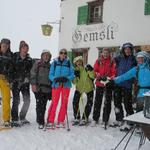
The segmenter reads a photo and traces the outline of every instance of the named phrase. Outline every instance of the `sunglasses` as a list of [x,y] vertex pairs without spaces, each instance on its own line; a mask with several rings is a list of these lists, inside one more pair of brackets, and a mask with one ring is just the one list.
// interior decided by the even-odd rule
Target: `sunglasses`
[[60,54],[68,55],[67,54],[67,52],[60,52]]

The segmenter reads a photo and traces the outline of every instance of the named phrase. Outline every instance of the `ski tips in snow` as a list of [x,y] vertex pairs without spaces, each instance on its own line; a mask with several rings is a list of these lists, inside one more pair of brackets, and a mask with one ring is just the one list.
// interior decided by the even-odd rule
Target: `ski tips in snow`
[[3,131],[12,129],[12,127],[10,127],[0,126],[0,131]]

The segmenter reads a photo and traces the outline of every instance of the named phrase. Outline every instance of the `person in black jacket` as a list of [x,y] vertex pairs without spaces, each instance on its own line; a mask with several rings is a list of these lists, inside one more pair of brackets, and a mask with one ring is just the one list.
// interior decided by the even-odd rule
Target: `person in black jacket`
[[1,41],[0,58],[0,90],[2,97],[2,115],[3,113],[2,119],[4,123],[4,126],[10,126],[10,98],[11,100],[10,86],[12,79],[12,68],[13,70],[12,61],[12,56],[13,54],[10,49],[10,40],[8,39],[2,39]]
[[[19,52],[14,53],[13,60],[13,66],[14,64],[13,73],[13,83],[12,90],[13,100],[11,113],[12,117],[12,126],[19,126],[25,124],[29,124],[30,122],[26,119],[26,115],[30,104],[30,72],[32,65],[32,60],[28,54],[29,46],[25,43],[20,46]],[[22,93],[23,97],[23,105],[19,114],[18,113],[18,109],[20,102],[20,92]],[[19,121],[20,119],[20,123]]]

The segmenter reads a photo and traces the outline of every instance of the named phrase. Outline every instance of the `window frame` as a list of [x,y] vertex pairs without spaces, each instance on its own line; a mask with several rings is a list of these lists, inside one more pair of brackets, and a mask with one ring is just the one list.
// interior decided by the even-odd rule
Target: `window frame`
[[[89,9],[88,13],[89,11],[88,17],[89,15],[88,20],[88,24],[89,24],[103,23],[103,6],[104,0],[95,0],[97,1],[87,2],[88,4],[88,11]],[[100,12],[99,17],[94,17],[94,11],[96,7],[97,7],[101,8],[99,10]]]

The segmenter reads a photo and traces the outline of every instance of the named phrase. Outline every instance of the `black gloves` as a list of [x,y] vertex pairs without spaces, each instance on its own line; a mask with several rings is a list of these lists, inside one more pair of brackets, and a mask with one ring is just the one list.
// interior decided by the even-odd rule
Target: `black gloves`
[[75,77],[79,77],[80,79],[80,71],[79,70],[75,70],[74,73]]
[[88,71],[93,71],[93,67],[89,64],[87,64],[85,69]]
[[63,83],[64,83],[68,81],[69,80],[65,77],[58,77],[54,79],[55,82],[58,83],[56,82]]
[[115,83],[114,80],[110,79],[112,80],[109,80],[109,81],[106,85],[107,88],[112,88],[113,87]]
[[[104,76],[105,77],[100,77],[99,76],[98,81],[102,82],[106,87],[107,88],[112,88],[113,87],[115,83],[114,80],[108,78]],[[103,83],[103,82],[104,82],[105,83]]]
[[105,77],[99,77],[98,80],[101,81],[107,81],[107,77],[103,76]]

